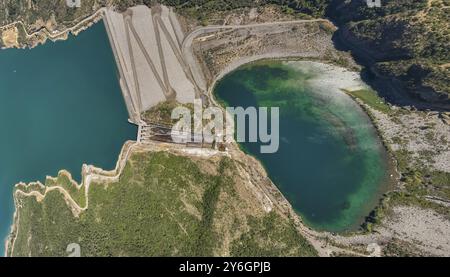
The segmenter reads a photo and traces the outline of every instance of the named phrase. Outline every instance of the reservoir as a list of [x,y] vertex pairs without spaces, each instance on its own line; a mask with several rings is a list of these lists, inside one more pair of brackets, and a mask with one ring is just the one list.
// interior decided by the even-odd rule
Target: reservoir
[[128,123],[128,115],[118,82],[116,65],[104,25],[99,23],[76,36],[70,36],[67,41],[50,42],[32,49],[9,49],[0,51],[0,235],[1,239],[0,254],[4,253],[4,240],[8,234],[13,217],[13,187],[17,182],[45,181],[45,175],[56,176],[59,170],[67,169],[79,183],[83,163],[90,164],[109,170],[114,168],[124,141],[136,139],[137,127]]
[[341,89],[361,88],[368,89],[357,74],[338,67],[314,62],[296,61],[261,61],[240,67],[227,75],[216,84],[214,91],[216,98],[224,105],[235,107],[280,107],[280,149],[274,154],[260,154],[260,143],[240,143],[243,149],[260,160],[274,183],[285,196],[307,224],[317,229],[337,232],[355,230],[363,223],[364,219],[377,204],[390,179],[388,156],[369,118],[351,98],[341,91]]

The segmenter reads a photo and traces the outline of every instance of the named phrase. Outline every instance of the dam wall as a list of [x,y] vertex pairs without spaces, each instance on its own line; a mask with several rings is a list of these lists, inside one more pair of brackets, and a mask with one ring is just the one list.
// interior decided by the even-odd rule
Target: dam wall
[[120,79],[120,84],[131,122],[138,124],[141,122],[141,114],[161,102],[175,100],[181,103],[193,103],[194,99],[202,95],[193,77],[191,70],[182,53],[182,43],[185,37],[177,18],[172,10],[164,6],[157,6],[151,9],[146,6],[141,5],[129,9],[123,13],[119,13],[111,9],[107,9],[104,14],[104,20],[117,65]]

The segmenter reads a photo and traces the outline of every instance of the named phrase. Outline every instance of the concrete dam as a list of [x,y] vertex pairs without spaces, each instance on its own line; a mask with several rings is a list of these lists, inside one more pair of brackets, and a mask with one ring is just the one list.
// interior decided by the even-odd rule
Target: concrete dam
[[111,9],[105,9],[104,20],[119,72],[120,84],[131,122],[139,125],[141,121],[141,113],[147,110],[161,102],[169,100],[175,100],[181,103],[191,103],[202,95],[202,90],[198,86],[199,73],[195,72],[196,79],[187,60],[192,60],[192,57],[186,58],[182,50],[185,35],[175,13],[166,6],[158,6],[151,9],[146,6],[136,6],[123,13],[119,13]]

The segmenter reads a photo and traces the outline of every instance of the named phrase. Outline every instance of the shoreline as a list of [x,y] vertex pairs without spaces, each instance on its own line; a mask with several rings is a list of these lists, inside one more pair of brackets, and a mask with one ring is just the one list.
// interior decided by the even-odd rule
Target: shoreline
[[[67,178],[74,187],[79,191],[84,187],[85,189],[85,207],[80,207],[79,205],[65,188],[59,185],[51,186],[45,186],[41,181],[26,183],[21,182],[15,185],[13,189],[14,207],[15,208],[13,220],[9,233],[5,240],[4,247],[5,245],[4,257],[8,257],[7,253],[13,253],[15,240],[20,222],[18,210],[18,194],[27,197],[35,197],[38,202],[42,201],[46,196],[47,193],[54,190],[60,191],[66,201],[70,202],[73,215],[76,217],[83,211],[87,210],[89,205],[88,196],[89,192],[89,188],[92,182],[104,181],[106,183],[117,181],[126,165],[128,159],[134,148],[140,145],[137,141],[126,141],[123,146],[116,162],[115,168],[111,170],[107,170],[91,165],[83,164],[81,173],[82,179],[80,183],[73,179],[71,173],[64,169],[59,171],[58,176],[62,175]],[[45,191],[43,194],[37,191],[24,192],[18,188],[21,187],[26,189],[34,185],[38,186]],[[48,176],[47,175],[46,180],[57,180],[58,177]]]
[[[317,79],[316,77],[308,81],[311,85],[316,87],[318,91],[335,94],[339,98],[351,101],[353,107],[359,110],[360,115],[363,116],[371,128],[370,132],[376,139],[379,144],[379,150],[383,159],[383,163],[386,167],[385,176],[378,186],[375,192],[374,198],[370,201],[373,208],[366,214],[360,216],[359,219],[360,224],[347,228],[343,231],[336,233],[343,234],[359,234],[364,232],[364,226],[371,214],[379,205],[384,198],[384,194],[388,193],[398,186],[400,179],[400,174],[398,171],[396,158],[391,151],[388,143],[376,121],[370,111],[360,104],[357,99],[345,92],[347,89],[357,90],[361,89],[366,90],[371,90],[370,86],[361,76],[361,72],[329,62],[319,61],[307,61],[302,61],[305,65],[314,71],[315,69],[321,75]],[[289,65],[292,61],[289,60],[285,62]],[[349,75],[343,79],[339,76]],[[338,88],[337,84],[341,85]]]
[[[342,235],[357,234],[363,233],[361,226],[365,223],[367,218],[372,211],[376,209],[385,194],[398,184],[398,174],[393,175],[393,173],[398,173],[395,163],[395,158],[389,150],[384,139],[379,131],[378,127],[368,112],[352,97],[343,92],[341,88],[337,87],[332,93],[339,93],[338,97],[343,97],[355,104],[355,108],[360,109],[360,112],[366,116],[368,122],[373,129],[374,135],[379,142],[386,165],[387,170],[385,179],[379,185],[376,190],[378,196],[372,201],[374,207],[366,214],[360,216],[357,223],[353,224],[344,230],[337,232],[327,230],[316,227],[312,224],[308,224],[299,211],[294,211],[300,217],[302,222],[304,222],[306,227],[311,228],[320,233],[337,233]],[[274,55],[269,54],[263,55],[257,55],[243,59],[237,60],[225,67],[215,78],[209,90],[208,95],[213,103],[223,109],[225,108],[219,102],[214,93],[216,84],[224,77],[241,67],[253,63],[269,61],[279,61],[284,63],[288,66],[293,62],[302,62],[306,65],[311,64],[315,69],[319,68],[325,72],[330,66],[335,70],[341,70],[339,77],[347,71],[355,74],[360,73],[351,69],[337,65],[331,61],[320,59],[314,59],[296,56],[295,55],[289,56],[276,54]],[[267,171],[265,167],[259,159],[247,151],[238,143],[234,141],[242,152],[253,157],[260,162],[264,169]],[[357,78],[361,85],[368,86],[359,76],[348,76],[346,82],[354,81],[353,77]],[[333,83],[341,81],[337,79],[332,81]],[[318,83],[321,79],[315,81]]]
[[[69,35],[77,36],[81,32],[86,30],[93,25],[104,19],[104,13],[107,9],[104,7],[100,8],[91,15],[83,19],[77,23],[73,26],[66,29],[62,31],[57,31],[55,33],[48,31],[46,27],[43,27],[39,30],[33,32],[29,34],[26,29],[24,24],[21,20],[13,22],[3,26],[0,26],[0,30],[9,29],[7,28],[16,27],[17,29],[17,25],[21,25],[26,37],[27,41],[17,47],[2,47],[1,50],[13,48],[22,49],[31,49],[40,45],[45,44],[49,40],[53,42],[59,41],[63,41],[68,39]],[[33,38],[37,38],[38,40],[32,41]]]
[[[327,65],[339,66],[334,63],[332,61],[320,58],[321,57],[312,57],[307,55],[301,56],[296,54],[274,53],[266,53],[268,54],[256,55],[236,60],[231,63],[224,68],[218,75],[213,78],[211,85],[209,85],[207,91],[207,95],[216,106],[222,106],[216,100],[213,93],[214,89],[216,85],[222,78],[231,73],[240,67],[251,63],[267,61],[287,61],[285,62],[294,61],[299,61],[314,62],[321,63]],[[341,67],[353,72],[357,72],[353,69],[355,68],[348,67]]]
[[[41,40],[38,41],[31,46],[15,47],[17,49],[26,49],[31,50],[40,45],[51,42],[64,41],[68,39],[72,36],[76,37],[76,36],[92,27],[96,24],[103,20],[104,12],[106,8],[100,8],[93,14],[83,19],[73,26],[55,34],[52,34],[45,28],[34,32],[30,34],[26,34],[28,38],[38,37],[43,34],[46,36]],[[107,175],[118,170],[121,155],[128,143],[126,140],[120,147],[120,152],[118,157],[113,158],[114,169],[110,170],[104,170],[94,166],[83,164],[81,170],[81,181],[79,182],[73,178],[70,172],[65,169],[59,170],[58,175],[64,175],[70,180],[73,186],[79,190],[83,187],[89,187],[89,185],[90,180],[85,180],[85,176],[89,176],[91,173],[87,171],[93,170],[93,172]],[[16,197],[16,190],[18,186],[23,186],[28,187],[36,185],[45,190],[44,195],[35,195],[37,198],[45,196],[45,192],[54,190],[55,188],[46,187],[41,181],[34,181],[27,183],[21,182],[13,184],[11,192],[13,195],[13,210],[12,221],[8,228],[6,235],[3,239],[4,251],[3,255],[6,256],[10,241],[10,237],[17,228],[15,225],[18,221]],[[19,21],[0,27],[0,29],[10,28],[18,24],[22,24],[24,23]],[[56,179],[58,178],[47,175],[44,182]],[[83,210],[88,207],[78,207],[78,210]],[[12,49],[10,48],[2,48],[2,50]],[[61,193],[65,194],[63,187]]]

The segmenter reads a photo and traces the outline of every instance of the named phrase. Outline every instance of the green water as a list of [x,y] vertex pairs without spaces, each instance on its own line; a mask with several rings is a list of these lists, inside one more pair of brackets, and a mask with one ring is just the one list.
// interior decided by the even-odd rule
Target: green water
[[263,163],[270,177],[297,211],[309,225],[321,230],[336,231],[355,230],[376,205],[388,179],[388,158],[368,117],[349,97],[344,94],[329,91],[319,92],[310,81],[320,72],[311,73],[295,69],[295,63],[272,62],[260,62],[244,66],[231,73],[218,82],[214,91],[216,97],[225,105],[231,106],[280,107],[280,146],[278,152],[271,154],[260,154],[260,143],[241,143],[244,150],[255,156]]
[[9,49],[0,51],[0,195],[0,236],[2,240],[0,247],[1,256],[4,251],[3,239],[7,236],[13,215],[13,204],[12,193],[13,185],[19,182],[44,181],[46,175],[55,176],[60,169],[68,169],[79,182],[82,163],[92,164],[107,169],[113,169],[123,144],[127,140],[136,138],[136,127],[127,122],[128,117],[118,81],[116,67],[104,25],[100,22],[76,37],[71,36],[68,40],[54,43],[50,42],[30,50]]

